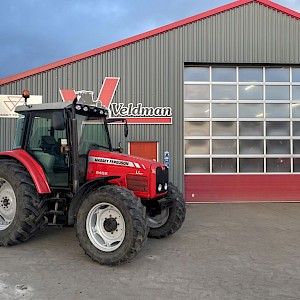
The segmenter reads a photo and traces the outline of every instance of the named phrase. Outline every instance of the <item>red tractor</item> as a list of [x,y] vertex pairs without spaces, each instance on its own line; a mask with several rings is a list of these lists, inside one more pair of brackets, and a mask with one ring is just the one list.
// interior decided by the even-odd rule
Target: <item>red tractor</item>
[[[181,193],[173,184],[168,182],[168,168],[157,162],[122,154],[120,148],[112,148],[107,123],[114,121],[124,121],[125,137],[128,133],[126,119],[107,119],[108,112],[107,108],[78,103],[75,98],[74,103],[66,102],[18,106],[16,110],[20,115],[18,120],[13,151],[0,152],[0,246],[9,246],[26,241],[45,225],[74,225],[79,242],[85,253],[100,264],[115,265],[127,262],[138,254],[148,236],[154,238],[162,238],[171,235],[180,228],[185,218],[185,204]],[[27,100],[30,92],[24,92],[23,97]]]

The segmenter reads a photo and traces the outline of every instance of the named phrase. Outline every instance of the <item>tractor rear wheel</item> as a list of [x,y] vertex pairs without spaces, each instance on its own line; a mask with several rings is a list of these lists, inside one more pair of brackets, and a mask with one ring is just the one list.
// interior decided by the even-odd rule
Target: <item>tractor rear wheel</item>
[[121,187],[111,185],[98,188],[90,193],[80,206],[76,220],[76,232],[80,245],[91,259],[103,265],[116,265],[124,263],[132,259],[138,254],[147,238],[148,230],[145,207],[141,203],[140,199],[135,196],[131,191]]
[[148,216],[148,224],[150,228],[149,232],[148,237],[152,238],[156,238],[158,239],[166,237],[176,232],[182,225],[184,221],[186,212],[185,203],[182,195],[178,189],[173,183],[169,183],[168,189],[168,193],[166,194],[166,198],[171,198],[173,201],[173,206],[164,210],[159,214],[157,216],[153,217]]
[[46,208],[43,201],[40,198],[31,177],[24,166],[13,160],[1,159],[0,162],[0,246],[9,246],[21,243],[27,240],[31,237],[42,227],[47,223],[44,215]]

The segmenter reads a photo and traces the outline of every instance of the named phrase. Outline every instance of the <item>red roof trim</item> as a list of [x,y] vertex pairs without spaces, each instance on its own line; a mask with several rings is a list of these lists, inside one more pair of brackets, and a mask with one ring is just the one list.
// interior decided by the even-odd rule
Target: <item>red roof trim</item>
[[226,11],[232,9],[239,7],[252,2],[256,2],[283,13],[293,18],[300,19],[300,13],[297,12],[280,5],[268,0],[240,0],[228,4],[188,18],[154,29],[114,43],[92,50],[52,63],[27,71],[2,79],[0,79],[0,86],[8,83],[28,77],[34,75],[69,64],[84,59],[97,55],[104,52],[108,51],[142,40],[165,32],[212,16]]

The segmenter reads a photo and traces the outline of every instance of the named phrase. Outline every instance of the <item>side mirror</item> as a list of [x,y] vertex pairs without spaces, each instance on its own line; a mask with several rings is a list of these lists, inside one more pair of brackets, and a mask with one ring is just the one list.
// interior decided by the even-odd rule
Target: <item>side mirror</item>
[[54,130],[64,130],[65,128],[65,122],[64,115],[63,111],[57,111],[52,113],[52,126]]
[[128,137],[128,133],[129,131],[128,127],[127,120],[125,120],[124,129],[124,136],[127,137]]

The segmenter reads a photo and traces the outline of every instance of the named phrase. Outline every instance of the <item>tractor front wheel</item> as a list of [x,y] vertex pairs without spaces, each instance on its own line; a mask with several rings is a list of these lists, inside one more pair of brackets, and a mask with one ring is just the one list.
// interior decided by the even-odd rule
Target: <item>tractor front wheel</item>
[[124,263],[130,260],[138,254],[147,238],[148,229],[145,209],[140,200],[130,191],[121,187],[111,185],[98,188],[90,193],[80,206],[76,220],[76,232],[81,246],[89,257],[101,264],[106,265],[116,265]]
[[1,159],[0,162],[0,246],[9,246],[23,242],[31,237],[42,227],[47,223],[44,215],[46,208],[44,201],[40,199],[31,177],[24,166],[13,160],[7,160]]
[[178,189],[173,183],[169,183],[168,192],[165,197],[172,199],[173,204],[171,208],[164,209],[162,212],[154,217],[148,216],[148,223],[150,228],[148,236],[151,238],[156,238],[158,239],[166,237],[176,232],[182,225],[184,221],[186,212],[185,203],[181,193]]

